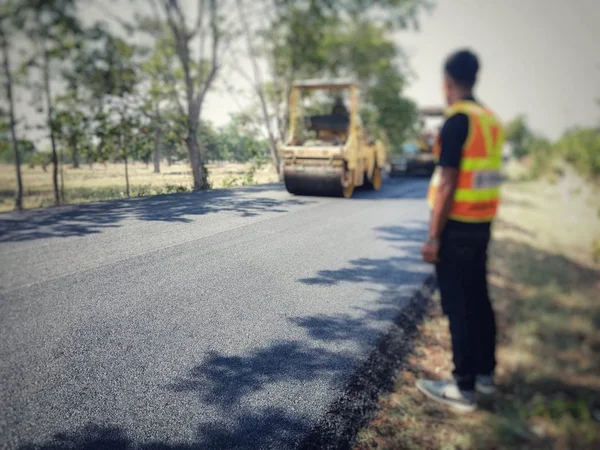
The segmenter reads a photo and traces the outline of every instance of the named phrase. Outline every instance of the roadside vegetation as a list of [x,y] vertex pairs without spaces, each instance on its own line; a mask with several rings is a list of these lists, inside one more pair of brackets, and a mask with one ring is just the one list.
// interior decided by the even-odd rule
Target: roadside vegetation
[[[3,174],[0,201],[4,210],[11,200],[16,209],[97,199],[139,196],[158,189],[173,191],[155,179],[139,184],[134,178],[138,162],[150,165],[154,174],[170,171],[163,168],[178,161],[187,164],[190,177],[173,189],[202,190],[221,185],[252,184],[266,163],[279,173],[278,143],[284,140],[288,126],[287,107],[290,84],[296,79],[326,77],[354,77],[361,83],[364,124],[372,136],[386,141],[393,152],[414,130],[417,106],[402,95],[410,74],[406,55],[392,36],[397,30],[417,29],[419,15],[433,4],[422,0],[347,1],[195,0],[190,3],[177,0],[117,1],[46,0],[5,0],[0,6],[0,76],[6,101],[0,109],[0,159],[2,172],[13,171],[12,178]],[[118,184],[101,182],[98,190],[77,180],[86,178],[84,167],[94,172],[96,164],[121,166],[122,181]],[[210,110],[225,97],[239,107],[228,124],[217,129],[211,121]],[[212,170],[214,161],[247,163],[247,170],[222,181]],[[48,184],[52,187],[52,200],[45,198]],[[45,176],[43,195],[38,187]],[[39,178],[30,176],[41,167]],[[90,24],[90,17],[103,18]]]
[[526,117],[521,115],[511,121],[506,128],[506,140],[512,147],[515,158],[522,160],[529,170],[522,173],[530,179],[535,179],[541,177],[548,177],[555,181],[562,173],[565,161],[589,182],[600,184],[600,124],[596,127],[576,127],[567,130],[556,142],[552,142],[542,135],[533,131],[529,126]]
[[494,231],[489,278],[499,327],[498,368],[499,392],[491,399],[482,399],[480,411],[467,415],[457,415],[424,398],[413,386],[417,377],[450,377],[452,368],[447,320],[441,313],[438,297],[432,300],[428,318],[421,325],[421,331],[413,353],[397,378],[394,392],[381,399],[379,413],[360,434],[356,449],[565,449],[580,450],[600,448],[600,283],[600,266],[596,247],[600,233],[600,190],[571,167],[557,164],[558,171],[550,171],[549,176],[532,179],[530,170],[516,165],[503,189],[503,203]]
[[[85,166],[78,170],[66,165],[62,173],[64,182],[64,202],[69,204],[127,198],[123,164],[108,163],[104,164],[94,164],[92,168]],[[133,162],[129,167],[130,197],[136,197],[192,191],[193,187],[191,170],[185,162],[174,163],[170,166],[165,165],[159,174],[153,173],[152,167],[142,162]],[[271,164],[224,162],[207,164],[208,181],[213,188],[233,187],[276,182],[279,177]],[[54,202],[52,183],[47,171],[38,166],[33,167],[25,166],[22,173],[24,187],[23,198],[23,205],[25,209],[52,206]],[[0,165],[0,212],[13,210],[14,206],[14,187],[15,177],[14,172],[9,165]]]

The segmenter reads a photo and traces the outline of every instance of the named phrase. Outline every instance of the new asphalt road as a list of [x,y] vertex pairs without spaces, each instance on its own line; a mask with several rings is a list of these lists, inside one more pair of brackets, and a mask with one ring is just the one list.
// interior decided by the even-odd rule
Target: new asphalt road
[[0,215],[0,449],[152,449],[157,450],[294,448],[341,394],[348,379],[373,350],[377,341],[432,270],[420,261],[420,244],[426,233],[425,179],[387,180],[381,192],[358,192],[353,200],[291,196],[279,185],[156,197]]

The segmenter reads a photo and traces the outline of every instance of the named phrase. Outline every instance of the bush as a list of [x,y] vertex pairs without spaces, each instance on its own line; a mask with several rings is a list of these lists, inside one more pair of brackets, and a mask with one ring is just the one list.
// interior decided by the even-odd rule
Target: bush
[[592,255],[593,261],[597,263],[600,262],[600,238],[594,241],[592,245]]
[[238,185],[239,178],[235,176],[231,175],[229,175],[223,179],[222,184],[223,187],[228,188],[233,187]]
[[552,172],[555,165],[556,158],[555,158],[551,143],[546,139],[538,137],[532,137],[529,142],[528,146],[531,164],[530,171],[531,176],[535,178],[542,176],[552,175]]
[[554,146],[556,153],[562,157],[584,176],[591,178],[596,178],[600,177],[600,131],[596,129],[579,127],[571,130],[564,134],[562,138]]

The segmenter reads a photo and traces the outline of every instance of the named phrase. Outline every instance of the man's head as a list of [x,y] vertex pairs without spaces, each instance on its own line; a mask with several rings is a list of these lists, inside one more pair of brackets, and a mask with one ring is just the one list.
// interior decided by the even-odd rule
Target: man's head
[[450,105],[471,94],[476,81],[479,68],[479,62],[477,56],[469,50],[460,50],[450,55],[447,59],[444,65],[444,79],[443,88],[447,103]]

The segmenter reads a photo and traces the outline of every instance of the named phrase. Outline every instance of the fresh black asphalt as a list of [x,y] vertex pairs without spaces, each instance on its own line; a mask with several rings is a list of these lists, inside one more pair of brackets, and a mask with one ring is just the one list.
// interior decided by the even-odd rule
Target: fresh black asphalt
[[224,449],[291,449],[304,442],[336,408],[351,383],[420,286],[430,275],[432,270],[421,262],[419,248],[426,231],[425,179],[387,180],[382,192],[359,192],[351,199],[291,196],[279,185],[153,197],[0,215],[0,449],[132,449],[159,450]]

